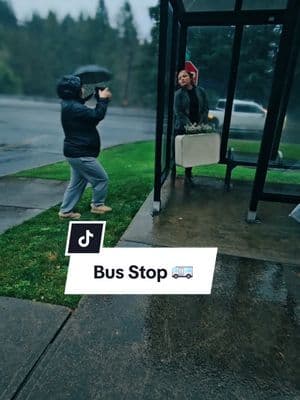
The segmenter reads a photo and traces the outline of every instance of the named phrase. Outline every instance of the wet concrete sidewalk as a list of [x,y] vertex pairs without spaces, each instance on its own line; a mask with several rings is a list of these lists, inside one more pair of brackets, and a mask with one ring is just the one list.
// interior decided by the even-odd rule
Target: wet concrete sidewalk
[[290,270],[288,266],[237,257],[219,255],[211,296],[92,296],[83,298],[78,309],[66,325],[45,356],[34,370],[16,398],[21,399],[39,400],[44,398],[57,400],[118,399],[138,400],[193,399],[217,400],[222,399],[267,399],[294,400],[300,397],[299,376],[299,355],[297,351],[299,336],[299,327],[295,319],[294,310],[285,276],[291,274],[291,280],[299,274],[299,268]]
[[65,307],[12,298],[0,297],[0,311],[1,317],[0,340],[1,345],[0,350],[1,379],[0,380],[0,398],[4,400],[11,399],[18,393],[18,389],[24,384],[26,378],[38,363],[41,358],[51,344],[62,327],[71,315],[71,310]]
[[[83,296],[78,308],[65,324],[61,324],[61,331],[45,345],[37,361],[23,374],[23,381],[14,387],[14,397],[1,396],[1,400],[9,398],[29,400],[52,399],[58,400],[141,399],[151,400],[180,399],[236,399],[251,400],[256,399],[295,400],[300,398],[300,359],[299,355],[300,289],[299,224],[287,217],[291,206],[277,203],[261,203],[259,211],[263,224],[247,225],[244,220],[249,198],[249,185],[237,184],[232,192],[224,193],[221,181],[199,178],[194,187],[184,187],[182,179],[177,179],[175,186],[166,186],[164,194],[166,207],[159,216],[151,217],[152,195],[148,198],[119,242],[119,246],[186,246],[219,246],[219,251],[211,296]],[[26,351],[31,353],[31,347],[23,343]],[[33,336],[39,332],[32,329]]]
[[0,234],[13,226],[18,225],[57,204],[61,202],[63,194],[68,182],[53,180],[47,180],[31,178],[24,178],[10,176],[0,178]]

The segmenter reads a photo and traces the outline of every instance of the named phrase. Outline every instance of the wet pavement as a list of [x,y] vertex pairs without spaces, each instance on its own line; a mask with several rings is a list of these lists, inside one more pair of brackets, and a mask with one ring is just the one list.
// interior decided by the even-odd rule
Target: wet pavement
[[17,399],[39,400],[47,395],[49,399],[83,399],[147,399],[151,400],[176,399],[250,399],[298,399],[300,395],[299,375],[300,371],[300,360],[297,351],[299,344],[299,326],[296,321],[290,289],[285,274],[299,276],[300,266],[290,270],[290,266],[236,257],[219,255],[211,296],[92,296],[83,298],[79,307],[50,350],[22,389]]
[[[1,131],[0,146],[0,177],[28,169],[33,168],[63,160],[62,148],[63,144],[63,133],[60,121],[60,103],[58,98],[53,101],[35,101],[29,98],[21,98],[4,96],[0,96],[0,127]],[[155,116],[154,110],[114,107],[113,103],[109,107],[106,117],[98,126],[101,133],[102,149],[116,145],[143,140],[154,140]],[[18,110],[18,118],[16,118],[16,110]]]
[[51,207],[61,202],[63,194],[68,183],[64,181],[36,179],[30,178],[12,177],[0,177],[0,234],[4,232],[8,229],[25,221],[41,213]]
[[[152,217],[152,207],[153,195],[151,194],[137,214],[121,239],[128,246],[138,243],[142,245],[176,247],[218,247],[219,253],[256,259],[295,264],[300,264],[300,224],[288,216],[295,205],[291,204],[270,202],[259,202],[257,217],[262,221],[258,224],[249,224],[245,222],[251,195],[251,183],[235,181],[232,190],[228,192],[224,191],[224,180],[200,177],[194,179],[194,186],[186,186],[182,178],[177,178],[174,184],[167,182],[164,187],[162,194],[163,209],[159,215]],[[295,191],[293,185],[288,185],[287,190]],[[272,189],[276,189],[275,184]]]
[[[245,222],[251,185],[235,183],[232,192],[223,192],[223,181],[198,177],[193,187],[186,187],[181,179],[177,179],[174,185],[165,185],[163,196],[164,208],[159,216],[152,217],[152,193],[148,198],[119,242],[119,246],[144,247],[217,246],[219,250],[211,295],[193,296],[84,296],[79,306],[54,338],[49,341],[36,362],[15,387],[10,386],[13,399],[32,400],[48,399],[63,400],[133,400],[137,399],[154,400],[183,399],[228,400],[293,400],[300,399],[300,359],[299,355],[300,335],[300,273],[299,224],[287,216],[293,205],[261,202],[258,214],[263,223],[250,225]],[[33,328],[32,338],[43,333]],[[33,350],[25,344],[30,355]],[[0,400],[7,400],[4,394]]]
[[61,328],[71,314],[71,310],[65,307],[19,299],[4,297],[0,297],[0,311],[1,315],[0,338],[1,347],[0,350],[1,370],[0,389],[0,399],[5,400],[13,398],[19,387],[23,385],[26,377],[38,362]]

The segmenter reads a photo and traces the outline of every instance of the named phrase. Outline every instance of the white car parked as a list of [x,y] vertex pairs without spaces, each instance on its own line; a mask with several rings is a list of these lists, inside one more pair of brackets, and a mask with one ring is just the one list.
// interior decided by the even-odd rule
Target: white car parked
[[[231,118],[231,123],[230,130],[233,131],[245,132],[249,133],[254,132],[262,132],[264,128],[265,121],[267,112],[261,105],[253,101],[240,100],[236,99],[233,102],[233,106]],[[208,116],[210,124],[214,125],[216,129],[221,130],[223,126],[226,102],[226,99],[218,99],[217,105],[215,109],[210,111]]]

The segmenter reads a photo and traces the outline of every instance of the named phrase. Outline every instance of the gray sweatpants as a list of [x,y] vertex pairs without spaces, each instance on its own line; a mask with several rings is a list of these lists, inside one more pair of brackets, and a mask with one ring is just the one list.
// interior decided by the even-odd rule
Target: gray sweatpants
[[108,175],[96,158],[92,157],[80,157],[78,158],[66,158],[71,167],[71,177],[70,182],[64,194],[63,200],[60,209],[61,212],[66,213],[71,212],[79,201],[84,191],[87,184],[90,183],[93,189],[93,195],[91,204],[96,206],[104,204],[107,195],[108,185]]

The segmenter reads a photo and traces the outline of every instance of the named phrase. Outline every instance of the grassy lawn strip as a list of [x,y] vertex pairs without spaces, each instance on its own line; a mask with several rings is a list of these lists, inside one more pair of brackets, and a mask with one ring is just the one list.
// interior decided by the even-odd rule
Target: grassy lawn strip
[[[80,296],[67,296],[63,295],[69,258],[64,256],[65,245],[67,234],[68,222],[59,220],[57,215],[59,207],[57,206],[18,226],[11,229],[0,236],[1,256],[1,265],[0,276],[1,284],[0,295],[28,299],[75,307],[79,300]],[[91,188],[87,189],[77,209],[82,215],[82,220],[107,220],[104,247],[114,247],[153,187],[153,171],[154,167],[153,158],[154,146],[153,142],[144,142],[116,147],[103,151],[100,158],[110,177],[109,195],[106,203],[113,207],[113,212],[100,217],[89,212],[89,205],[91,197]],[[69,167],[64,161],[53,165],[30,170],[17,175],[22,176],[65,180],[69,180]]]
[[[299,171],[281,170],[269,170],[267,176],[266,183],[293,184],[300,184],[300,175]],[[225,165],[217,164],[217,165],[197,167],[193,167],[193,176],[205,176],[219,178],[224,179],[226,167]],[[240,180],[253,181],[255,174],[255,168],[249,167],[236,167],[232,173],[232,180]],[[178,167],[178,175],[184,175],[184,168]]]
[[[260,141],[254,140],[245,140],[233,139],[229,139],[228,148],[233,147],[235,151],[242,152],[254,153],[258,153],[260,148]],[[281,150],[283,154],[283,160],[300,160],[300,145],[298,144],[281,143],[279,150]]]
[[[273,169],[268,171],[266,182],[270,183],[291,184],[300,184],[300,173],[296,170],[277,170]],[[193,175],[213,177],[218,178],[224,178],[226,169],[226,165],[221,164],[197,167],[193,168]],[[247,140],[230,139],[228,147],[232,147],[237,151],[248,153],[259,153],[260,142]],[[255,167],[243,167],[238,166],[232,170],[232,180],[242,180],[253,181],[255,176]],[[284,159],[295,160],[299,160],[300,156],[300,145],[283,143],[280,147],[284,155]],[[178,175],[184,175],[184,169],[179,167],[178,168]]]

